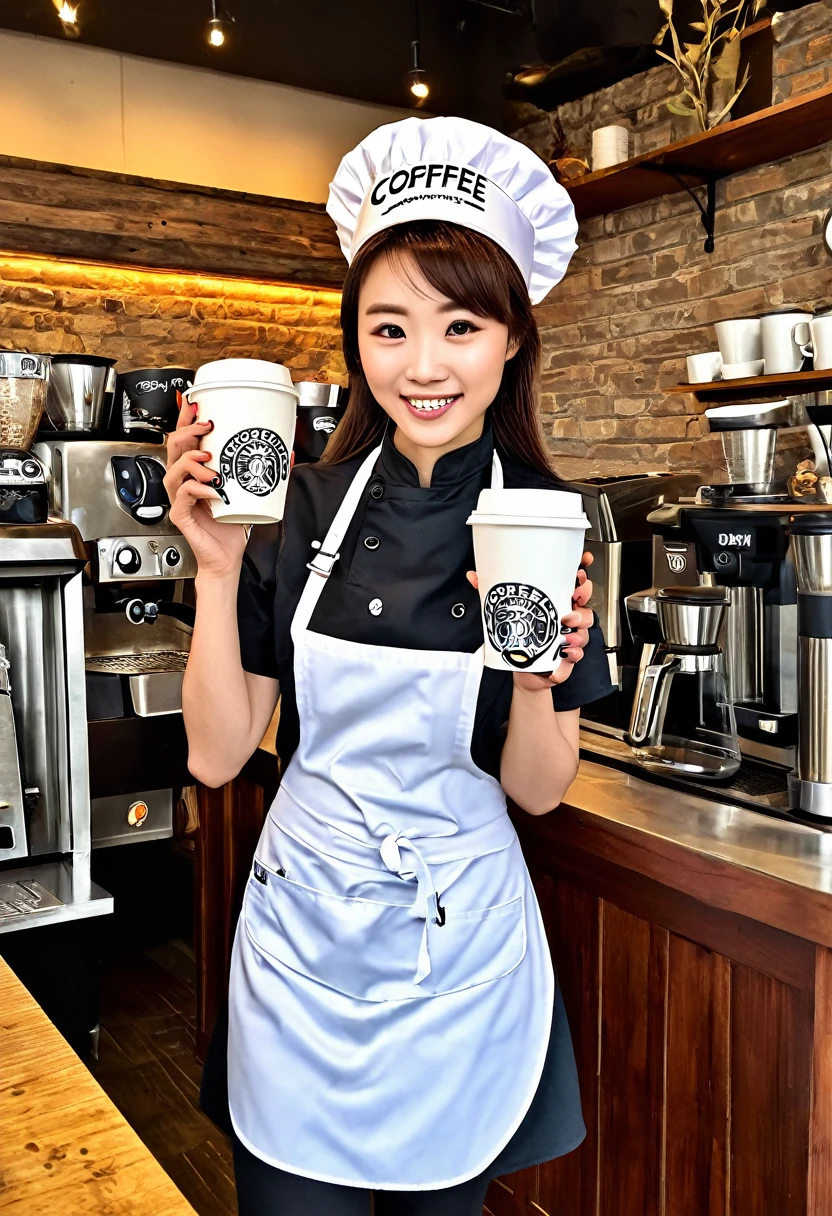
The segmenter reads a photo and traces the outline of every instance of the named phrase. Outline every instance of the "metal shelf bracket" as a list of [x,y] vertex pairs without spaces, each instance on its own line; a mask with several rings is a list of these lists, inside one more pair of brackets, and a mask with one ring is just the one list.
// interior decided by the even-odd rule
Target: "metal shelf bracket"
[[[706,234],[704,245],[704,251],[709,254],[714,253],[715,243],[716,183],[722,175],[697,168],[675,163],[665,162],[663,163],[650,163],[643,166],[671,176],[691,196],[699,211],[702,224]],[[705,204],[695,191],[702,185],[706,186]],[[696,187],[690,185],[686,177],[699,179]]]

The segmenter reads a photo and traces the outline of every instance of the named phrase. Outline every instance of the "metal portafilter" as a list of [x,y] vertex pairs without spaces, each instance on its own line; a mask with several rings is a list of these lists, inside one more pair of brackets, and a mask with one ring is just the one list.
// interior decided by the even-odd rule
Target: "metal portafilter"
[[797,766],[789,776],[789,799],[791,808],[832,819],[832,712],[829,707],[832,696],[832,511],[823,511],[796,519],[791,524],[791,540],[796,572],[798,597],[799,647],[798,675],[799,699]]

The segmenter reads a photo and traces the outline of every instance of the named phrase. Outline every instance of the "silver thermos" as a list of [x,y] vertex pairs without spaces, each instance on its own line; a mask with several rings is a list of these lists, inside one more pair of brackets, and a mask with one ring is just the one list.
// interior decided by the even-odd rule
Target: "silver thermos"
[[789,800],[791,808],[815,815],[832,818],[832,643],[832,512],[806,514],[794,520],[790,529],[797,581],[799,649],[798,664],[798,734],[797,767],[789,776]]

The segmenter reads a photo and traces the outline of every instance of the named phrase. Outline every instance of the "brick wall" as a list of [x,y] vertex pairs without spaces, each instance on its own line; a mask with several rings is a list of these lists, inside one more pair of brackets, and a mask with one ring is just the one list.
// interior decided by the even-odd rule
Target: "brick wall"
[[43,353],[84,352],[117,358],[119,369],[173,365],[196,367],[205,362],[222,357],[261,357],[285,363],[297,379],[345,379],[338,324],[339,292],[161,272],[125,270],[0,254],[0,347]]
[[[699,214],[685,193],[587,220],[581,227],[579,248],[565,280],[537,311],[545,349],[541,412],[552,452],[562,475],[617,474],[649,469],[695,468],[713,474],[714,446],[700,418],[701,409],[688,396],[668,395],[662,389],[685,379],[685,355],[717,348],[712,322],[790,304],[810,304],[832,297],[832,262],[820,238],[822,219],[832,203],[832,143],[809,152],[729,178],[717,185],[716,252],[705,255]],[[669,115],[660,103],[672,85],[672,69],[665,65],[561,108],[559,114],[574,148],[586,149],[593,128],[617,120],[632,127],[636,152],[663,145],[690,132],[689,121]],[[832,0],[782,15],[775,25],[774,98],[779,101],[832,80]],[[551,151],[551,117],[524,106],[517,135],[546,157]]]

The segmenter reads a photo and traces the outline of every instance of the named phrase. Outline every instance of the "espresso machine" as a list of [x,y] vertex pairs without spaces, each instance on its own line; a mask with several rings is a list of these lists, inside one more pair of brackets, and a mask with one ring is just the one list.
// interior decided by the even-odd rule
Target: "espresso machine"
[[[83,602],[83,628],[90,763],[92,844],[95,848],[171,837],[174,788],[193,783],[187,771],[187,748],[181,716],[181,690],[194,616],[192,586],[197,564],[187,543],[168,519],[169,504],[163,483],[166,449],[159,444],[109,440],[104,436],[108,381],[79,376],[77,371],[62,400],[48,398],[47,410],[53,427],[63,433],[54,439],[43,429],[33,451],[48,471],[51,509],[75,525],[83,542],[86,560]],[[87,425],[79,431],[79,418]]]
[[1,352],[0,357],[0,441],[17,445],[0,448],[0,934],[5,956],[10,934],[22,929],[64,927],[112,913],[113,899],[90,879],[90,815],[84,675],[82,574],[87,558],[78,531],[71,523],[49,514],[46,470],[29,449],[43,411],[51,370],[50,359],[25,352]]
[[[663,774],[673,784],[730,786],[732,799],[759,809],[788,811],[787,775],[796,763],[799,707],[797,673],[798,600],[789,529],[794,517],[820,508],[793,502],[786,490],[789,478],[775,464],[777,432],[798,421],[793,401],[741,403],[706,411],[711,430],[720,435],[726,480],[667,501],[649,513],[647,523],[652,535],[652,559],[648,585],[625,596],[626,618],[638,657],[628,725],[614,730],[582,715],[582,746],[612,763]],[[694,748],[711,728],[721,758],[713,773],[666,762]],[[674,696],[682,674],[699,676],[704,661],[686,647],[701,645],[705,616],[710,629],[719,618],[719,635],[710,637],[714,675],[687,681],[696,696]],[[706,611],[690,599],[713,593],[721,598]],[[666,597],[680,594],[688,607],[670,611]],[[664,739],[669,750],[658,764],[655,751]],[[660,676],[656,669],[670,668],[674,677]],[[664,701],[660,694],[670,684],[671,692]]]
[[622,734],[628,725],[637,681],[642,647],[633,638],[625,611],[626,597],[650,583],[652,567],[653,529],[647,522],[649,513],[664,503],[695,494],[700,480],[695,474],[646,473],[642,475],[611,478],[593,478],[575,484],[583,499],[585,511],[590,521],[585,548],[592,553],[593,562],[590,573],[593,583],[592,607],[597,614],[605,642],[613,693],[582,709],[582,723],[596,733]]

